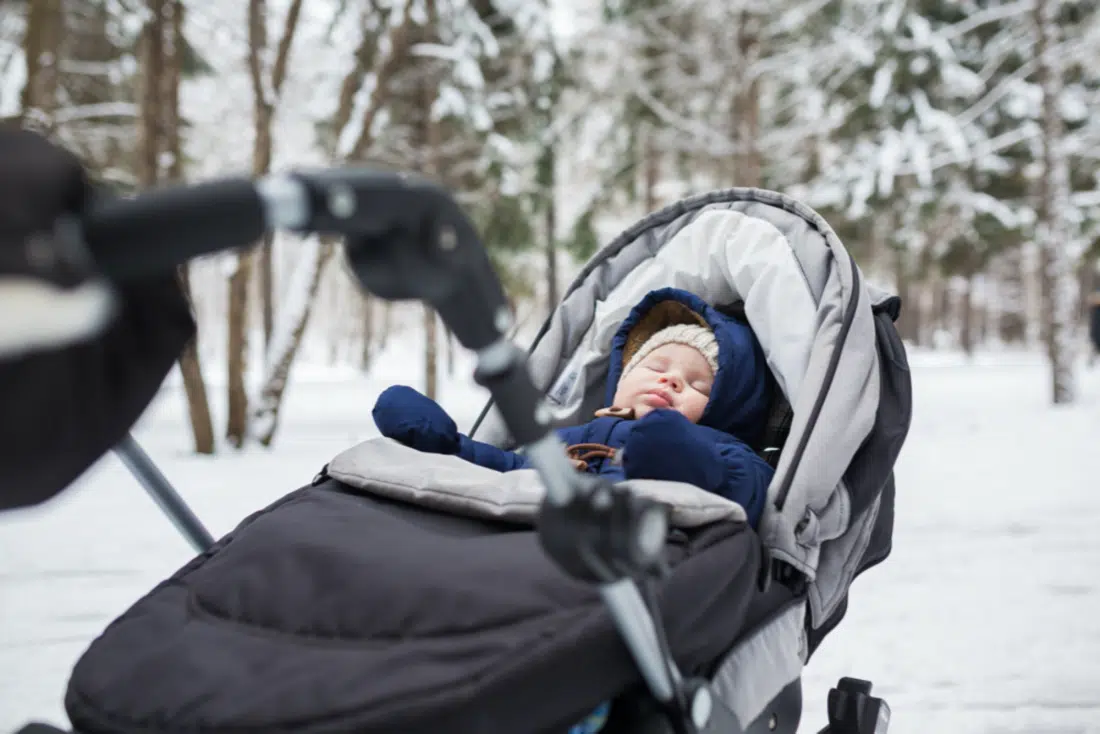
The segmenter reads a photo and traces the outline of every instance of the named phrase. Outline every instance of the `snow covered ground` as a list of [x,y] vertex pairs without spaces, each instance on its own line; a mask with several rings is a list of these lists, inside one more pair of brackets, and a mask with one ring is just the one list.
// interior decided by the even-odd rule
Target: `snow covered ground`
[[[1047,406],[1046,370],[1038,355],[984,354],[971,365],[955,355],[913,354],[916,409],[911,434],[898,466],[897,524],[893,557],[855,584],[847,619],[825,642],[807,671],[803,731],[816,732],[824,723],[824,693],[842,674],[871,678],[894,707],[893,732],[1069,734],[1100,731],[1100,503],[1100,369],[1083,375],[1080,405],[1058,411]],[[65,723],[61,699],[71,666],[88,643],[120,612],[190,557],[190,550],[115,457],[107,457],[62,498],[40,509],[0,518],[0,734],[33,718]],[[394,345],[369,378],[320,370],[296,369],[276,449],[204,458],[189,456],[182,395],[168,387],[134,433],[216,535],[228,531],[247,514],[308,481],[334,453],[374,433],[369,409],[381,388],[397,380],[418,384],[421,367],[413,346]],[[444,386],[441,402],[468,428],[485,394],[467,380],[469,363],[461,361],[458,378]]]

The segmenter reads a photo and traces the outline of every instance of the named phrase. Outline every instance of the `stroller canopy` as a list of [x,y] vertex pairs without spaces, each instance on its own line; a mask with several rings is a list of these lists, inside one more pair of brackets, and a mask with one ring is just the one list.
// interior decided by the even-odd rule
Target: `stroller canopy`
[[[864,556],[878,513],[880,499],[909,420],[908,380],[897,381],[880,363],[883,335],[876,328],[876,315],[897,317],[898,299],[865,283],[854,261],[825,220],[810,208],[777,192],[734,187],[683,200],[649,216],[621,234],[588,262],[530,347],[530,373],[562,426],[587,421],[603,399],[613,333],[635,304],[650,290],[667,286],[689,290],[717,307],[743,301],[746,318],[760,341],[777,384],[794,411],[790,431],[772,482],[759,533],[768,551],[816,581],[811,597],[816,619],[824,619],[839,603],[854,572],[850,558]],[[476,428],[478,438],[503,446],[511,444],[495,407]],[[873,444],[883,450],[863,451],[855,462],[861,448]],[[907,368],[895,360],[889,370]],[[829,559],[820,557],[827,541]]]

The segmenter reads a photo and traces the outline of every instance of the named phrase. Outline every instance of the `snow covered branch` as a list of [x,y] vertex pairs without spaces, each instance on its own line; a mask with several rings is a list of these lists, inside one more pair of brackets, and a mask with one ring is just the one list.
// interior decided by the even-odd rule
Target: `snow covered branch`
[[1035,9],[1035,0],[1017,0],[1016,2],[1003,5],[993,5],[968,14],[966,19],[942,29],[939,33],[944,39],[950,41],[961,37],[987,24],[996,23],[1015,17],[1023,16]]
[[137,105],[124,102],[109,102],[60,108],[54,111],[52,116],[55,124],[66,124],[80,121],[109,118],[136,118],[139,113]]
[[413,23],[414,4],[410,1],[406,6],[399,22],[387,35],[385,39],[389,48],[388,53],[374,74],[373,86],[367,98],[366,106],[358,126],[358,134],[347,153],[341,150],[341,158],[353,160],[362,159],[373,141],[375,133],[374,124],[386,103],[389,93],[389,83],[406,57],[411,43],[411,30]]

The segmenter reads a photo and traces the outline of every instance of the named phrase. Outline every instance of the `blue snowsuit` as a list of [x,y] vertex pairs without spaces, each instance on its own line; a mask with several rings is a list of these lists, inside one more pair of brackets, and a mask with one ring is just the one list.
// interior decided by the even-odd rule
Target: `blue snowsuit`
[[[693,294],[680,289],[666,288],[650,292],[626,317],[612,340],[605,406],[611,406],[623,368],[623,352],[632,330],[654,307],[665,301],[678,301],[703,318],[713,331],[718,345],[718,366],[708,403],[697,425],[675,410],[654,410],[638,420],[610,415],[601,416],[585,424],[558,429],[558,435],[566,445],[599,444],[620,451],[621,456],[588,458],[586,470],[616,481],[633,478],[655,479],[686,482],[734,501],[744,507],[751,525],[755,528],[762,512],[773,469],[750,448],[764,426],[769,403],[767,368],[762,349],[750,329],[740,321],[724,315]],[[434,402],[407,386],[394,386],[381,393],[372,414],[382,434],[422,451],[455,454],[478,465],[503,472],[529,467],[526,456],[460,435],[452,419]]]

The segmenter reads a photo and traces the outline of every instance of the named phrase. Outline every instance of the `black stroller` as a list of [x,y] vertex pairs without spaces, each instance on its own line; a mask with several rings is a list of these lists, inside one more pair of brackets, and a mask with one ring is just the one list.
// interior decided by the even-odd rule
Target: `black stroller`
[[[770,191],[733,188],[687,199],[649,216],[605,247],[584,267],[526,355],[505,337],[511,317],[476,232],[451,197],[426,181],[366,171],[344,170],[220,182],[152,193],[103,209],[87,223],[86,236],[106,269],[122,277],[256,239],[267,227],[345,235],[348,260],[364,287],[383,299],[423,299],[434,306],[462,344],[478,353],[477,379],[493,396],[474,429],[481,440],[526,450],[537,469],[498,475],[449,456],[417,454],[386,439],[373,439],[337,455],[310,483],[248,518],[114,620],[77,663],[65,698],[70,720],[80,734],[309,732],[498,733],[564,734],[597,706],[611,702],[605,734],[676,732],[796,732],[801,712],[801,671],[820,642],[843,618],[852,579],[890,554],[894,504],[893,465],[909,428],[911,393],[906,354],[893,326],[901,303],[870,286],[826,222],[806,206]],[[550,428],[584,419],[603,392],[610,325],[645,292],[658,285],[685,288],[747,321],[762,342],[777,389],[765,437],[756,449],[777,469],[758,533],[736,512],[710,513],[704,499],[687,508],[656,487],[613,485],[574,471]],[[890,710],[865,681],[844,678],[829,694],[830,733],[885,733]]]

